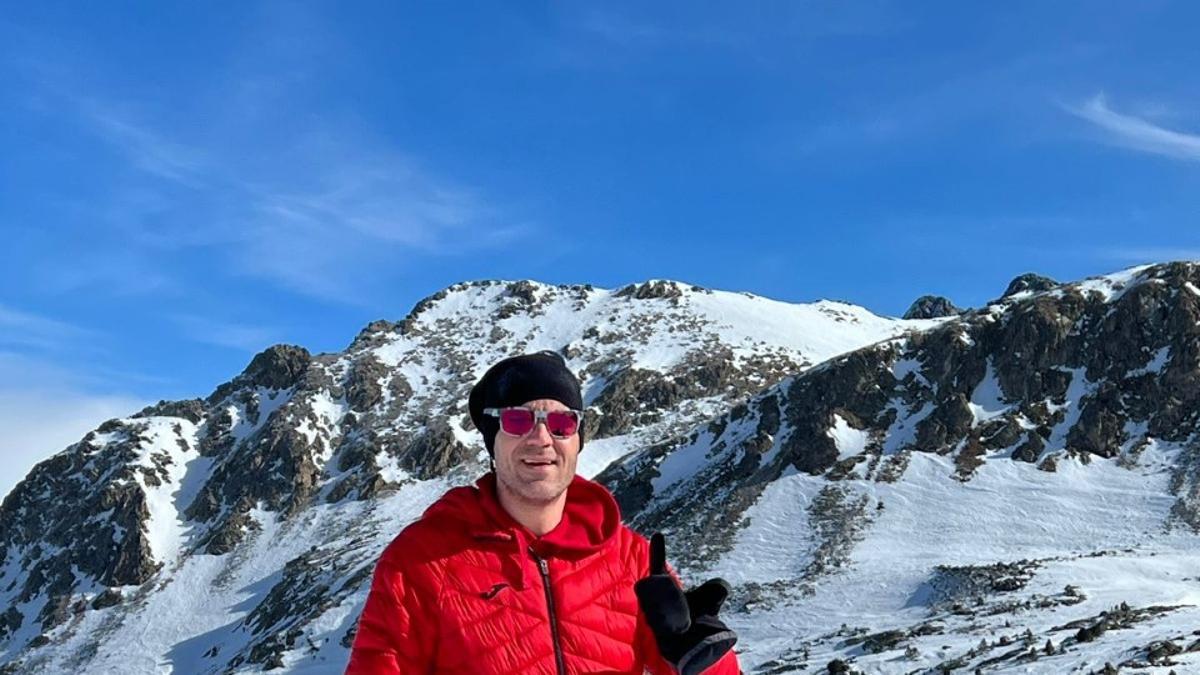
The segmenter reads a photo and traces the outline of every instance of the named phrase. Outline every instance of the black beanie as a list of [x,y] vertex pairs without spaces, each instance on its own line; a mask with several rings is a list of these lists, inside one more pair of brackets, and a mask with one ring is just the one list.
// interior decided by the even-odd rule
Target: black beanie
[[[485,408],[497,408],[515,406],[537,399],[554,399],[573,409],[582,410],[583,404],[579,382],[567,367],[561,356],[551,350],[536,353],[507,358],[493,365],[473,387],[469,397],[469,411],[473,422],[482,434],[489,454],[493,453],[494,439],[499,430],[499,419],[482,414]],[[583,419],[581,419],[578,433],[581,450],[584,442]]]

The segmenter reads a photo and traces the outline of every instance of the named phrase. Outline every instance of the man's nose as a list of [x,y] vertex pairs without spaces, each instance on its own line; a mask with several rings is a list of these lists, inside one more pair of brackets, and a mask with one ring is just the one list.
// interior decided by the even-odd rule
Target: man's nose
[[527,435],[526,441],[539,447],[549,445],[552,441],[552,437],[544,420],[537,420],[534,427]]

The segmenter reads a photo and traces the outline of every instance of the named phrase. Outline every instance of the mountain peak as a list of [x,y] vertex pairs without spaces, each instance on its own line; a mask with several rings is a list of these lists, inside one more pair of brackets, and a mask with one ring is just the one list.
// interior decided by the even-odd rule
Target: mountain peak
[[272,390],[284,390],[296,385],[306,372],[313,358],[308,350],[300,346],[280,344],[270,347],[255,355],[246,368],[232,381],[218,388],[210,397],[211,402],[219,401],[238,387],[261,387]]
[[932,295],[923,295],[913,302],[903,316],[904,319],[933,319],[954,316],[962,313],[961,309],[956,306],[948,299],[942,296]]
[[1050,290],[1058,286],[1058,282],[1051,278],[1033,273],[1025,273],[1014,278],[1010,283],[1001,297],[1006,298],[1010,297],[1019,293],[1028,292],[1035,293]]

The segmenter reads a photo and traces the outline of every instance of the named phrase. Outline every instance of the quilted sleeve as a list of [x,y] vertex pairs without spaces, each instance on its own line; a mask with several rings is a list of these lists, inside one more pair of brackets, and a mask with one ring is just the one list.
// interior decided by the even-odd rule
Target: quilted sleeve
[[418,575],[404,572],[384,555],[376,566],[370,590],[357,627],[346,675],[390,675],[434,672],[434,652],[436,640],[436,617],[434,610],[436,603],[430,601],[429,596],[436,591],[426,585]]

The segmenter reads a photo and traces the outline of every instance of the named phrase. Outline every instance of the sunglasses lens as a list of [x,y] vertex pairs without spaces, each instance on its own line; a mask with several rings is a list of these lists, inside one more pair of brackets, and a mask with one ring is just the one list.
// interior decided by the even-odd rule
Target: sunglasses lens
[[531,431],[534,425],[534,413],[529,410],[518,408],[503,409],[500,414],[500,423],[502,430],[511,435],[520,436],[527,434]]
[[552,435],[560,437],[568,437],[574,434],[578,429],[578,418],[575,412],[569,411],[555,411],[547,413],[546,422],[548,429]]

